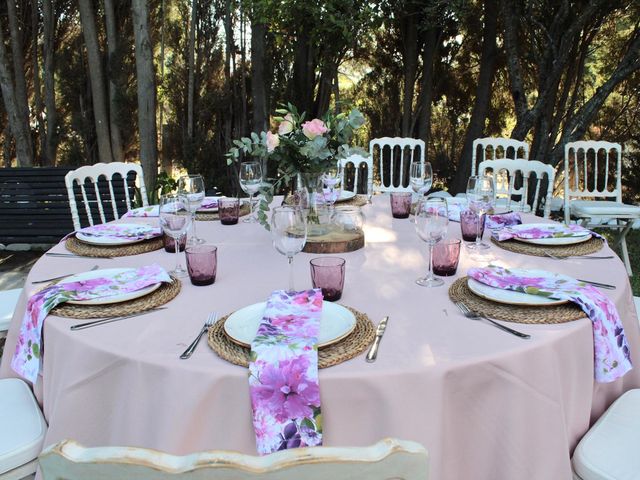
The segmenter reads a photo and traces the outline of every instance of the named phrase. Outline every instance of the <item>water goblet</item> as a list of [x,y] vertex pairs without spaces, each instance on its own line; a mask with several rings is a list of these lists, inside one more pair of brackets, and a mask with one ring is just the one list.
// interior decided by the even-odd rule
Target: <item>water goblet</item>
[[495,190],[492,176],[471,176],[469,178],[466,191],[469,207],[477,216],[478,227],[475,243],[469,244],[467,247],[473,250],[479,250],[488,249],[490,246],[482,242],[480,223],[481,223],[482,215],[488,213],[493,207],[495,199]]
[[240,166],[239,177],[239,182],[242,190],[250,196],[250,201],[251,213],[243,221],[246,223],[257,223],[257,218],[254,211],[254,195],[261,189],[263,182],[263,174],[260,162],[256,161],[250,161],[248,162],[242,162]]
[[337,195],[335,195],[334,191],[337,185],[343,186],[340,183],[342,174],[340,166],[337,165],[330,168],[324,172],[322,178],[324,185],[328,191],[324,191],[324,199],[331,209],[338,198],[336,197],[339,196],[341,188],[338,189]]
[[414,192],[420,196],[422,196],[431,189],[433,178],[432,165],[428,162],[415,161],[411,163],[410,170],[410,184]]
[[440,279],[433,276],[433,247],[437,243],[446,235],[448,224],[448,212],[446,200],[441,198],[420,199],[416,208],[415,223],[415,229],[420,239],[427,243],[429,252],[428,271],[425,277],[417,279],[416,283],[421,286],[430,287],[441,286],[444,282]]
[[[188,199],[184,196],[171,194],[160,197],[159,214],[160,225],[165,234],[173,238],[176,245],[179,245],[180,239],[187,232],[192,220],[191,212],[188,203]],[[175,247],[176,261],[176,265],[173,271],[169,272],[176,277],[186,277],[187,271],[180,265],[180,249]]]
[[186,197],[188,201],[188,206],[192,216],[192,236],[187,243],[194,244],[201,244],[205,242],[203,239],[198,238],[196,230],[196,212],[201,206],[205,196],[205,189],[204,180],[202,176],[198,174],[188,174],[180,177],[178,183],[178,194]]
[[289,292],[295,291],[294,285],[293,264],[293,257],[303,249],[306,242],[307,234],[307,227],[306,220],[302,212],[299,208],[288,206],[281,206],[273,209],[270,226],[273,244],[277,251],[287,257],[289,265]]

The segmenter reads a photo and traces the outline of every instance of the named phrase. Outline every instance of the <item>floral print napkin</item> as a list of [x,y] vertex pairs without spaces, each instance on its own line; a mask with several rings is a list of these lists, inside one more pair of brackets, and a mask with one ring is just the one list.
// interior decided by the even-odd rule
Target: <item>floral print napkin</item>
[[298,292],[274,291],[269,299],[255,338],[251,345],[251,359],[249,367],[249,383],[258,454],[268,454],[283,449],[322,445],[322,422],[318,376],[318,353],[317,348],[323,297],[320,289]]
[[42,329],[45,318],[52,309],[59,304],[71,300],[85,300],[109,297],[142,289],[148,286],[163,282],[171,282],[171,278],[163,268],[158,265],[154,264],[136,269],[127,270],[112,276],[103,276],[76,282],[63,282],[49,286],[31,296],[27,304],[11,365],[12,369],[18,374],[29,381],[35,384],[40,368],[40,359],[43,353],[42,338]]
[[486,215],[486,227],[491,230],[500,229],[507,226],[511,226],[523,224],[519,213],[515,212],[509,212],[509,213]]
[[217,209],[218,207],[218,201],[220,197],[204,197],[203,201],[200,207],[200,209]]
[[128,211],[124,214],[122,218],[131,217],[135,218],[138,217],[159,217],[159,205],[151,205],[153,206],[141,207],[137,208]]
[[599,238],[603,237],[579,225],[575,224],[568,225],[553,223],[543,225],[539,224],[532,225],[530,228],[522,228],[514,229],[506,227],[498,231],[494,232],[494,238],[499,241],[509,240],[514,238],[531,239],[553,238],[578,237],[590,234]]
[[82,233],[88,236],[114,240],[121,240],[125,239],[134,240],[142,240],[154,238],[162,235],[162,230],[158,227],[152,227],[144,225],[118,224],[116,223],[111,223],[107,224],[103,224],[87,227],[77,231],[76,233]]
[[554,299],[571,301],[579,306],[592,321],[594,346],[594,364],[595,380],[602,383],[611,382],[621,377],[632,368],[629,348],[619,316],[614,304],[597,288],[567,276],[552,274],[542,275],[538,272],[529,276],[519,275],[504,267],[490,266],[485,268],[473,268],[468,271],[468,276],[489,286],[543,296]]

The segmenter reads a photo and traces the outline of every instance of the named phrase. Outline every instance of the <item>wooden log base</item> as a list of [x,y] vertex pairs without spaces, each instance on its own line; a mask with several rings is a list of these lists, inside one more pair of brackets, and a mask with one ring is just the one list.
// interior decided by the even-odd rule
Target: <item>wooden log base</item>
[[333,230],[324,235],[308,237],[303,252],[307,253],[328,254],[352,252],[364,247],[365,243],[364,232],[360,231],[347,232],[340,230]]

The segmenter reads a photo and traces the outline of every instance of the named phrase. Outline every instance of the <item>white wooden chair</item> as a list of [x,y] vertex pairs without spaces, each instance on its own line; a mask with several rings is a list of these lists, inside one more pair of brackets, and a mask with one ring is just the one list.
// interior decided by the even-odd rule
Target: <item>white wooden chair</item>
[[5,338],[17,303],[21,293],[22,289],[12,289],[8,290],[0,291],[0,339]]
[[[411,192],[413,191],[409,183],[409,169],[412,162],[415,161],[425,162],[425,142],[419,139],[395,137],[383,137],[371,140],[369,144],[369,153],[373,162],[377,164],[377,168],[380,179],[380,185],[374,185],[374,190],[380,192]],[[384,161],[388,158],[388,162]]]
[[[633,224],[640,216],[640,206],[622,203],[622,149],[620,144],[601,141],[579,141],[565,144],[564,171],[564,207],[565,221],[567,225],[573,217],[586,227],[598,226],[620,230],[613,247],[621,246],[623,260],[630,276],[632,272],[627,250],[626,236]],[[610,224],[610,220],[615,220],[615,224]]]
[[618,398],[582,438],[575,450],[572,459],[575,480],[605,480],[640,479],[640,389],[628,391]]
[[[473,143],[471,172],[471,176],[476,175],[476,165],[480,162],[491,159],[496,160],[500,158],[509,158],[513,159],[518,158],[528,160],[529,156],[529,147],[528,143],[508,138],[494,137],[476,138]],[[477,156],[478,150],[480,150],[480,157]],[[490,159],[488,156],[490,153]]]
[[[373,175],[373,161],[370,156],[366,157],[356,154],[338,160],[341,173],[341,181],[342,189],[346,191],[346,170],[348,165],[353,165],[354,171],[353,191],[357,193],[359,189],[364,190],[369,194],[372,187]],[[363,167],[363,163],[366,168],[366,176],[364,176]]]
[[[144,183],[142,167],[138,164],[118,162],[100,163],[90,166],[84,166],[70,172],[65,177],[65,183],[75,230],[82,229],[74,189],[74,182],[79,185],[89,225],[94,225],[92,206],[97,206],[100,223],[106,223],[105,210],[103,203],[103,197],[106,192],[101,192],[98,186],[99,177],[104,177],[108,184],[108,194],[114,219],[118,218],[132,208],[132,200],[127,181],[128,174],[132,172],[136,174],[136,184],[139,189],[142,201],[142,206],[148,206],[147,194]],[[117,174],[120,178],[115,180],[120,183],[124,192],[124,203],[118,211],[118,199],[114,190],[114,178]],[[84,183],[88,180],[93,184],[93,192],[88,193]]]
[[222,480],[247,480],[251,479],[270,480],[339,480],[356,479],[379,480],[428,480],[428,454],[422,446],[413,442],[385,439],[370,447],[354,448],[315,447],[286,450],[260,457],[222,451],[202,452],[184,456],[176,456],[149,449],[120,447],[86,448],[72,441],[64,441],[47,448],[40,456],[40,465],[44,480],[86,480],[90,479],[111,480],[131,479],[142,480],[168,480],[172,479],[199,480],[211,479]]
[[37,466],[37,458],[42,449],[47,426],[39,407],[32,394],[30,389],[24,381],[14,378],[0,379],[0,480],[18,480],[35,473]]
[[[500,159],[482,161],[478,166],[478,175],[485,175],[490,173],[493,177],[496,194],[502,197],[497,200],[496,205],[510,210],[535,213],[540,205],[540,201],[544,200],[543,211],[543,217],[548,218],[550,214],[550,208],[555,176],[555,170],[552,166],[535,160],[513,159]],[[529,189],[530,181],[535,177],[535,189],[531,204],[529,204]],[[541,194],[540,189],[546,175],[546,192]],[[507,182],[500,185],[499,178],[503,179]],[[506,178],[500,176],[501,172],[506,172]],[[520,187],[514,186],[520,181]],[[518,200],[513,200],[514,195]]]

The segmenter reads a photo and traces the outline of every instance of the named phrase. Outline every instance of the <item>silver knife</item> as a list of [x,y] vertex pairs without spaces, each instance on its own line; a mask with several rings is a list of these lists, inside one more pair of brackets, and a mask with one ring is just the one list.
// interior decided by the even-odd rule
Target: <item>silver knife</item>
[[117,317],[107,318],[92,321],[74,325],[69,328],[72,330],[80,330],[117,321],[126,319],[147,314],[153,312],[166,309],[168,307],[160,307],[152,309]]
[[381,320],[376,329],[376,337],[366,357],[367,362],[371,363],[375,361],[377,357],[378,348],[383,335],[384,335],[389,317],[387,316]]
[[580,279],[576,279],[580,282],[586,283],[600,288],[608,289],[613,290],[617,288],[613,285],[606,284],[588,280]]

